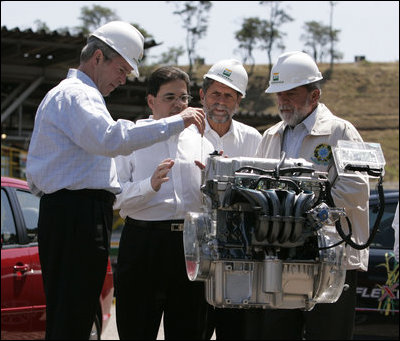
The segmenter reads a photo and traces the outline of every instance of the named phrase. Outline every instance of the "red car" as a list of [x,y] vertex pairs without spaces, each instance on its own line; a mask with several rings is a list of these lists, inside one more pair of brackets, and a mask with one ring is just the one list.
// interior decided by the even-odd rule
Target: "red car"
[[[46,306],[39,259],[37,237],[38,230],[37,225],[40,199],[29,192],[29,188],[26,181],[1,176],[1,339],[32,339],[44,339],[46,317],[45,310]],[[100,339],[101,332],[105,329],[110,319],[110,312],[114,291],[112,269],[109,261],[105,280],[99,302],[98,310],[93,326],[91,339]]]

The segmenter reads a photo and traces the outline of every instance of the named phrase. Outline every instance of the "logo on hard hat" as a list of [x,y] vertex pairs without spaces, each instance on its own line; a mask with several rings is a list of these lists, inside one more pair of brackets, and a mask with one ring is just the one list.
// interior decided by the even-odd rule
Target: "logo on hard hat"
[[231,75],[232,71],[233,70],[230,70],[226,68],[225,68],[222,74],[223,74],[223,76],[229,77]]
[[273,81],[279,81],[279,73],[273,73],[272,80]]

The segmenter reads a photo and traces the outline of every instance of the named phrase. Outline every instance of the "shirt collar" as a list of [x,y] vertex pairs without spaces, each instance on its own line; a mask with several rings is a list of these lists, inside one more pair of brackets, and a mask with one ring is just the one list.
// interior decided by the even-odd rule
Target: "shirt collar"
[[[235,121],[232,118],[231,123],[231,124],[228,131],[227,132],[224,136],[231,133],[235,133],[235,129],[236,125]],[[207,118],[205,120],[205,132],[212,131],[214,131],[213,130],[210,125]]]
[[69,69],[67,76],[67,78],[76,78],[83,82],[83,83],[96,89],[98,89],[96,85],[93,81],[88,75],[81,71],[77,69],[71,69],[73,68]]
[[316,116],[317,108],[307,117],[302,122],[306,129],[307,129],[308,133],[312,133],[311,132],[315,124],[316,120]]

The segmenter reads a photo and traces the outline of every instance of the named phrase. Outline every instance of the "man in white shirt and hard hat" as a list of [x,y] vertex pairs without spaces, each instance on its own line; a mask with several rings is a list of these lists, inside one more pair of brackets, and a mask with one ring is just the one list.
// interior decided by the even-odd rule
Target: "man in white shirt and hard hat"
[[[248,82],[248,75],[243,65],[238,61],[234,59],[226,59],[215,63],[204,76],[203,85],[200,91],[200,97],[203,108],[206,114],[206,126],[204,135],[213,145],[215,150],[228,157],[253,157],[255,153],[262,136],[255,128],[234,120],[233,117],[239,107],[241,101],[246,95],[246,90]],[[227,309],[215,308],[210,306],[209,327],[208,336],[210,337],[215,326],[216,339],[244,339],[243,309]]]
[[78,69],[70,69],[67,78],[48,92],[38,108],[27,158],[27,181],[33,193],[41,196],[38,226],[38,244],[46,301],[46,339],[88,339],[94,320],[107,266],[115,196],[121,189],[112,157],[129,154],[134,150],[165,140],[181,132],[191,124],[195,124],[200,131],[204,131],[204,114],[202,109],[188,108],[178,115],[139,126],[128,120],[113,120],[105,105],[104,98],[119,86],[125,84],[127,77],[139,76],[138,64],[143,55],[144,39],[141,33],[128,22],[112,21],[100,27],[89,36],[87,44],[82,50]]

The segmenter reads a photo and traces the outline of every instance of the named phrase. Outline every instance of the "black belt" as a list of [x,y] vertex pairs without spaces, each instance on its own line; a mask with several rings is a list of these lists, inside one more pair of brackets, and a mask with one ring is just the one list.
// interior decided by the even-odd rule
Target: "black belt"
[[51,196],[66,195],[75,195],[91,197],[91,198],[103,201],[110,204],[113,204],[115,200],[115,194],[112,193],[106,190],[94,189],[86,189],[74,190],[62,189],[55,192],[49,194],[45,194],[44,196],[53,197]]
[[129,217],[126,217],[126,224],[135,227],[143,228],[147,229],[162,230],[167,231],[178,232],[183,231],[184,224],[184,220],[172,220],[154,221],[150,221],[136,220]]

